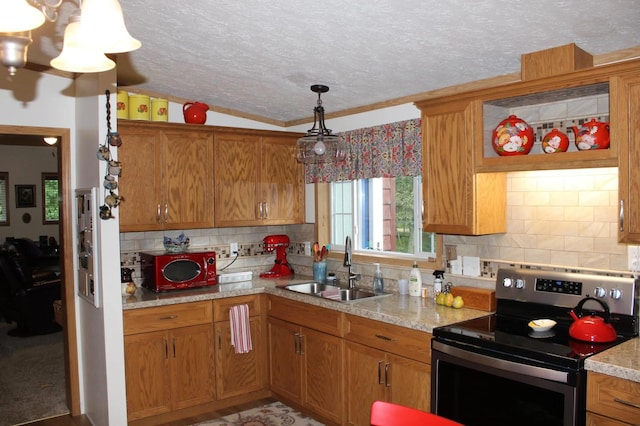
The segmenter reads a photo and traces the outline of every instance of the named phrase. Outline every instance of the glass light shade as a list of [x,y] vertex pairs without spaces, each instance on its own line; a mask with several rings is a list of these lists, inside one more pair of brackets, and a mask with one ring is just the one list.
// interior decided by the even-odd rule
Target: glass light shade
[[17,68],[21,68],[25,66],[27,59],[27,46],[32,42],[28,30],[27,32],[9,33],[0,35],[0,62],[3,66],[7,67],[10,75],[15,75]]
[[57,137],[44,137],[43,140],[49,145],[53,145],[57,143]]
[[0,6],[1,11],[0,18],[0,32],[17,32],[28,31],[39,27],[44,23],[45,19],[44,15],[37,9],[29,5],[26,0],[3,0]]
[[132,51],[141,47],[141,42],[131,36],[127,30],[125,25],[121,6],[117,0],[83,0],[81,9],[82,23],[79,32],[79,36],[81,41],[86,48],[100,51],[104,53],[120,53]]
[[80,19],[77,17],[72,17],[65,30],[63,49],[60,55],[50,61],[51,66],[57,69],[69,72],[84,73],[107,71],[115,67],[115,62],[106,57],[102,52],[94,50],[86,49],[83,44],[78,39],[79,35]]
[[341,137],[333,135],[308,135],[298,139],[296,146],[296,157],[299,162],[307,164],[331,162],[343,160],[345,157],[344,141]]

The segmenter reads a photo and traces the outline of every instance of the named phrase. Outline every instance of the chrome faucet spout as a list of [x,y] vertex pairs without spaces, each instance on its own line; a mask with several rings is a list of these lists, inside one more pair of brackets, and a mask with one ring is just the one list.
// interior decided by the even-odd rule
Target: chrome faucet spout
[[343,265],[348,268],[348,288],[356,288],[355,282],[361,278],[360,274],[357,274],[352,271],[352,243],[351,238],[347,235],[345,243],[345,254],[344,261]]

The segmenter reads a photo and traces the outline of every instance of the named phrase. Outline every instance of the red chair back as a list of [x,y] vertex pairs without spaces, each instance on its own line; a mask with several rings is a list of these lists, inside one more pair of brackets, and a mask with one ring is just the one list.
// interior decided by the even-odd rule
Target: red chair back
[[420,410],[382,401],[375,401],[372,406],[371,411],[371,416],[370,420],[371,426],[464,426],[454,421]]

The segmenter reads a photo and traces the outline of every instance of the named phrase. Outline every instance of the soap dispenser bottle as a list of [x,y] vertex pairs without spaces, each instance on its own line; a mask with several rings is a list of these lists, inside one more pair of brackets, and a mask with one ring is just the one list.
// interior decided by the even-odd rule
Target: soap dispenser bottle
[[382,293],[384,290],[384,283],[381,269],[380,268],[380,264],[378,263],[374,263],[375,266],[376,264],[376,271],[374,272],[373,283],[373,291],[376,293]]
[[444,277],[444,271],[440,270],[437,270],[433,272],[434,277],[435,276],[433,289],[434,291],[434,299],[438,294],[442,292],[442,285]]
[[414,261],[413,267],[410,272],[409,281],[409,296],[415,296],[420,297],[421,295],[422,281],[422,277],[419,268],[418,270],[417,262]]

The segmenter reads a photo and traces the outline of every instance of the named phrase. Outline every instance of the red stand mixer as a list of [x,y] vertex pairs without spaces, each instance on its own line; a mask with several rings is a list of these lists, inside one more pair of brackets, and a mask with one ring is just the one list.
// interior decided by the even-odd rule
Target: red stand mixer
[[277,278],[292,275],[293,271],[287,261],[286,256],[286,250],[289,246],[290,242],[288,235],[271,235],[263,238],[264,248],[265,252],[270,253],[274,251],[276,252],[275,264],[271,270],[260,274],[260,278]]

